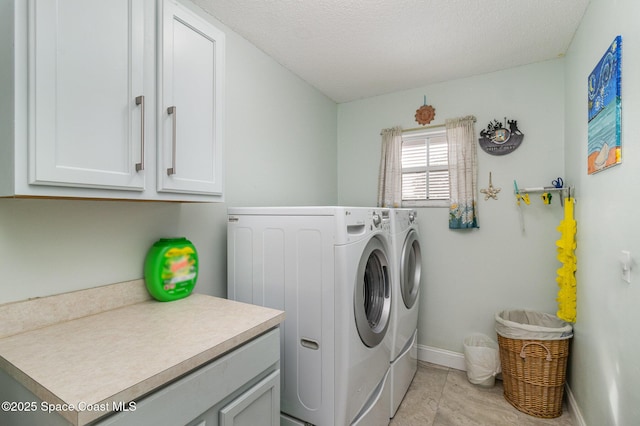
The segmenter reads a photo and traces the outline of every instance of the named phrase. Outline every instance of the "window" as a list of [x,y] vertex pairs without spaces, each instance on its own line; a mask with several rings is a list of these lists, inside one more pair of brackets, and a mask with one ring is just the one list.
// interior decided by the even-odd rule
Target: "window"
[[448,146],[446,136],[446,130],[444,128],[420,130],[402,135],[402,198],[404,206],[427,206],[432,207],[441,206],[448,207],[449,194]]

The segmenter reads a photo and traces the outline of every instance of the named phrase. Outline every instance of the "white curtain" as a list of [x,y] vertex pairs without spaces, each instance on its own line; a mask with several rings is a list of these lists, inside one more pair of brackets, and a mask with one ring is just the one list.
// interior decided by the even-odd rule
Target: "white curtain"
[[378,188],[378,198],[377,202],[379,207],[401,207],[402,176],[401,155],[402,133],[400,126],[382,130],[382,148],[380,164]]
[[478,228],[477,203],[477,161],[476,138],[474,124],[477,119],[473,116],[450,119],[445,120],[448,147],[450,187],[449,229],[457,229]]

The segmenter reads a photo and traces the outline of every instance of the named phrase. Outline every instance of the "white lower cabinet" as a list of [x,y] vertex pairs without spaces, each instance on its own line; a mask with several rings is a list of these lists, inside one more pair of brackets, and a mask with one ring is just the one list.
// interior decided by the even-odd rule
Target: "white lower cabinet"
[[[280,344],[279,329],[275,328],[174,382],[136,401],[121,404],[125,410],[107,416],[91,424],[103,426],[155,426],[159,425],[218,426],[280,426]],[[61,415],[36,410],[35,412],[9,413],[0,413],[1,424],[8,426],[14,425],[47,426],[68,424]],[[0,370],[1,396],[10,400],[33,401],[40,405],[36,397]]]
[[202,11],[186,0],[17,0],[0,0],[0,145],[0,197],[59,197],[181,201],[223,201],[224,173],[223,129],[225,36]]
[[275,426],[280,424],[279,328],[266,334],[159,391],[154,393],[138,402],[135,411],[123,412],[113,415],[98,423],[101,426],[181,425],[198,426]]

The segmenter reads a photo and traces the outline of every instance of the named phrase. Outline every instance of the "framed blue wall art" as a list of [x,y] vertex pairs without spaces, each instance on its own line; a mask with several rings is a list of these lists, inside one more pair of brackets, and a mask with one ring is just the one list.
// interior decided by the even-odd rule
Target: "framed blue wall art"
[[621,163],[622,158],[621,147],[621,60],[622,38],[619,34],[588,77],[588,174],[592,174]]

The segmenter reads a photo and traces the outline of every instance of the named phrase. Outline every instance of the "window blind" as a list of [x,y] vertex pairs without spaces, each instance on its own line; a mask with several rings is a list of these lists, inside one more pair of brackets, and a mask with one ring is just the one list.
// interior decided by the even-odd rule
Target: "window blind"
[[403,137],[401,164],[402,162],[402,190],[403,200],[410,201],[449,200],[448,145],[443,131],[419,134]]

